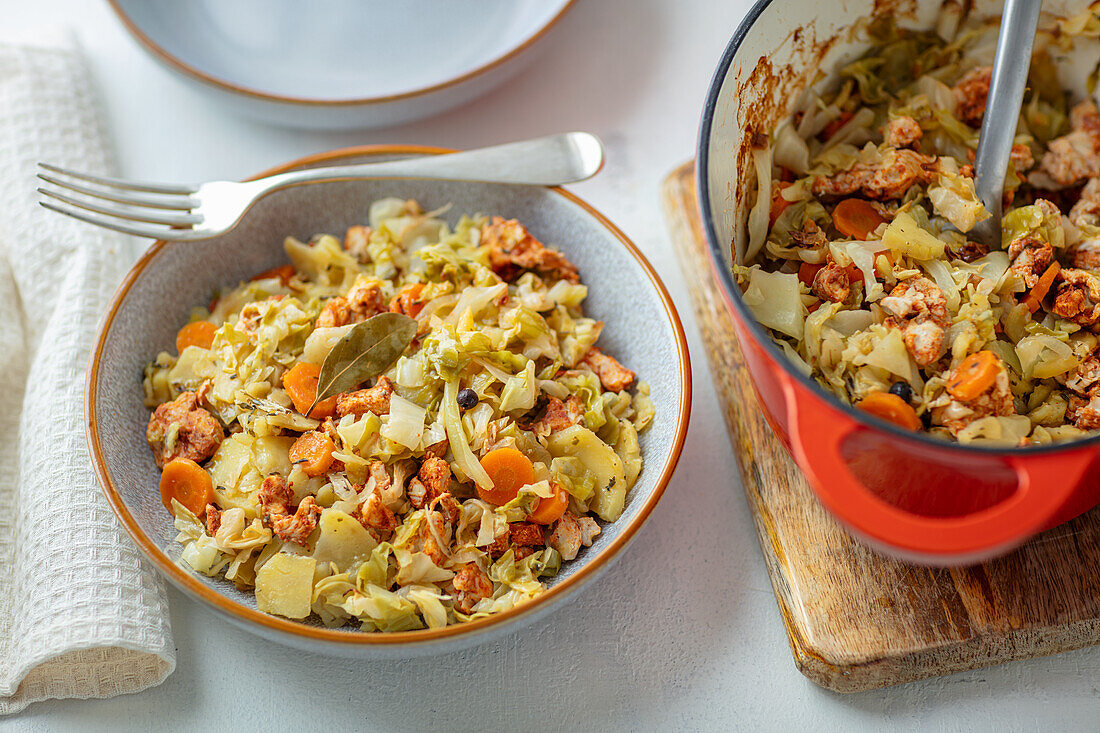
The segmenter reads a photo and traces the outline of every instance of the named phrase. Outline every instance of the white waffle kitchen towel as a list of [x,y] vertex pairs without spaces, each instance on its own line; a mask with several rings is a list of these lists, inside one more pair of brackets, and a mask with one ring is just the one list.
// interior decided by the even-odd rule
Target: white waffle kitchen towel
[[39,45],[0,44],[0,714],[15,713],[35,701],[53,698],[102,698],[141,690],[164,681],[175,665],[164,586],[120,526],[104,498],[90,464],[83,423],[85,372],[97,323],[133,254],[131,241],[49,212],[36,204],[35,162],[46,161],[81,171],[111,171],[113,160],[101,125],[86,64],[72,41]]

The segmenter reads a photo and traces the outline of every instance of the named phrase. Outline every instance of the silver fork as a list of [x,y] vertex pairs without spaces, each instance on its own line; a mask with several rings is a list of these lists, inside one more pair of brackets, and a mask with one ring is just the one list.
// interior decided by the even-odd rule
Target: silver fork
[[217,237],[234,227],[257,200],[276,190],[309,183],[342,180],[389,178],[428,179],[551,186],[581,181],[597,173],[603,165],[603,147],[598,138],[588,133],[575,132],[443,155],[431,155],[390,161],[306,169],[279,174],[248,182],[215,181],[193,186],[135,182],[87,174],[41,163],[38,177],[50,185],[36,189],[48,199],[38,202],[46,208],[98,226],[133,235],[166,240],[190,241]]

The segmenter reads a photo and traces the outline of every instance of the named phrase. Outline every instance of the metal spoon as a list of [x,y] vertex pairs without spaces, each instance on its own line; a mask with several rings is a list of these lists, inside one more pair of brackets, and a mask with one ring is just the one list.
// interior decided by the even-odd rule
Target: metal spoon
[[1002,17],[988,97],[977,147],[975,165],[976,193],[992,216],[974,227],[967,235],[971,238],[995,248],[1000,248],[1003,189],[1029,69],[1033,44],[1041,8],[1041,0],[1006,0]]

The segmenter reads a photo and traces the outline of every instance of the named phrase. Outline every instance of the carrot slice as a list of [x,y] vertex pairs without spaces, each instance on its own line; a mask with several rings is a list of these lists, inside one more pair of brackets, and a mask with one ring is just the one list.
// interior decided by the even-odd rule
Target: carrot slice
[[491,490],[478,486],[477,493],[483,501],[500,506],[516,498],[519,488],[534,481],[534,471],[532,462],[519,450],[509,447],[503,447],[489,452],[480,460],[481,464],[495,485]]
[[811,287],[818,271],[825,266],[822,264],[815,264],[804,262],[800,265],[798,272],[798,277],[799,281]]
[[1024,301],[1030,312],[1035,313],[1041,305],[1042,301],[1050,291],[1056,277],[1060,271],[1061,267],[1059,261],[1054,261],[1043,273]]
[[1000,366],[1000,358],[991,351],[983,350],[964,358],[949,379],[946,385],[947,391],[954,397],[963,401],[970,401],[978,397],[994,385]]
[[835,208],[833,212],[833,222],[838,231],[854,239],[866,240],[877,227],[886,221],[870,203],[861,199],[843,199]]
[[826,141],[838,132],[847,122],[851,120],[855,113],[851,111],[842,111],[838,117],[827,124],[819,134],[819,138]]
[[390,312],[401,313],[411,318],[415,318],[424,307],[424,303],[419,301],[425,286],[421,283],[412,283],[402,288],[390,302]]
[[871,392],[855,406],[869,413],[907,429],[918,430],[922,428],[922,424],[914,409],[899,396],[886,392]]
[[[321,366],[305,362],[298,362],[283,374],[282,381],[284,387],[298,412],[304,415],[313,403],[316,397]],[[318,402],[308,417],[319,419],[332,416],[336,410],[336,396]]]
[[253,281],[278,277],[284,285],[288,284],[291,278],[295,275],[296,271],[293,265],[288,264],[275,267],[257,274],[250,279]]
[[769,215],[770,225],[774,226],[775,223],[782,214],[792,203],[784,198],[781,194],[781,188],[775,193],[770,206]]
[[185,325],[177,334],[176,339],[177,353],[181,354],[189,346],[196,346],[207,350],[211,347],[214,336],[217,330],[217,326],[209,321],[195,321]]
[[334,459],[333,454],[335,446],[331,439],[324,433],[319,431],[312,431],[303,434],[293,443],[289,451],[289,456],[292,463],[298,465],[308,476],[319,476],[327,472]]
[[162,501],[165,507],[172,513],[172,499],[176,500],[200,519],[205,513],[207,504],[213,501],[213,482],[209,473],[195,462],[186,458],[175,458],[166,464],[160,477],[160,489]]
[[549,498],[540,498],[534,509],[528,516],[528,520],[538,524],[549,525],[561,518],[567,509],[569,501],[569,495],[567,491],[557,484],[551,484],[554,494]]

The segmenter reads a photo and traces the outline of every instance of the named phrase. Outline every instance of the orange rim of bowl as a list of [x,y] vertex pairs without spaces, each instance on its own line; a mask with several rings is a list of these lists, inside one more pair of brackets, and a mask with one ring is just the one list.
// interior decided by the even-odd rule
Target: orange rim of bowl
[[155,58],[170,68],[200,82],[232,93],[270,102],[311,106],[342,107],[382,104],[428,95],[463,83],[485,74],[515,58],[530,48],[554,28],[574,6],[578,0],[567,0],[559,12],[519,45],[510,51],[468,72],[432,85],[395,94],[351,99],[317,99],[276,94],[240,85],[200,70],[167,51],[142,30],[119,5],[118,0],[108,0],[111,7],[129,33]]
[[[128,533],[154,565],[174,584],[223,613],[269,629],[305,639],[365,646],[391,646],[409,643],[423,643],[483,631],[526,615],[562,597],[581,585],[620,553],[655,508],[675,470],[685,441],[692,399],[692,376],[686,338],[681,320],[669,294],[652,265],[632,241],[600,212],[576,195],[559,187],[550,187],[550,191],[577,205],[609,231],[642,267],[659,296],[674,333],[678,357],[681,394],[671,449],[649,498],[611,544],[589,560],[572,575],[523,604],[485,618],[435,629],[394,632],[357,632],[313,626],[263,613],[236,602],[205,585],[180,567],[141,529],[115,488],[99,441],[96,402],[99,367],[107,336],[119,309],[137,279],[160,251],[171,243],[158,239],[129,271],[111,300],[97,335],[86,382],[85,405],[87,436],[93,466],[109,503]],[[448,148],[408,145],[369,145],[339,149],[298,159],[256,175],[251,180],[316,164],[358,157],[388,155],[431,155],[455,152]]]

